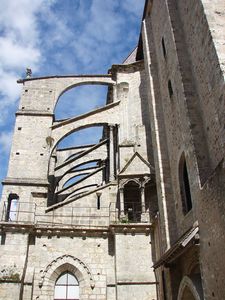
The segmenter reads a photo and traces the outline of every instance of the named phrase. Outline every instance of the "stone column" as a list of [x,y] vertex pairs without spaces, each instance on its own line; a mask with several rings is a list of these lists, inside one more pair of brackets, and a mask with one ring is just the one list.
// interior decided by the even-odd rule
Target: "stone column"
[[145,201],[145,187],[143,186],[142,185],[140,189],[141,193],[141,209],[142,213],[145,213],[146,212]]
[[114,180],[114,144],[113,133],[114,125],[109,124],[109,140],[110,138],[109,145],[109,180],[112,181]]
[[124,189],[122,188],[119,189],[120,195],[120,216],[123,217],[124,217],[125,213],[124,215]]

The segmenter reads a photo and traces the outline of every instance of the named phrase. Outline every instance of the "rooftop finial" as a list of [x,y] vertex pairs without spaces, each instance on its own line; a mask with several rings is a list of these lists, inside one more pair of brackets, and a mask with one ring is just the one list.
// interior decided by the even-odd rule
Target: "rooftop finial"
[[32,75],[32,70],[30,68],[26,68],[26,78],[30,78]]

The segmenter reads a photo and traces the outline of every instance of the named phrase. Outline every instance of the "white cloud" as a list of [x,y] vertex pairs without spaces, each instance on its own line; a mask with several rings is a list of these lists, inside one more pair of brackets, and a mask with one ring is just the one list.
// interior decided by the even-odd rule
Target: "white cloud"
[[12,0],[1,0],[0,9],[0,26],[1,30],[0,45],[0,109],[5,112],[0,117],[0,124],[6,120],[7,120],[7,116],[15,103],[19,97],[20,87],[16,82],[17,79],[25,75],[25,71],[26,67],[30,67],[34,71],[38,71],[42,62],[42,56],[40,44],[40,32],[38,22],[38,15],[47,9],[54,1],[48,1],[47,3],[43,0],[32,0],[32,4],[29,0],[22,0],[18,1]]
[[40,61],[41,56],[40,51],[39,49],[29,45],[28,44],[26,48],[25,45],[20,44],[17,42],[12,40],[7,37],[4,37],[0,38],[0,61],[2,61],[2,70],[8,70],[13,69],[11,70],[17,71],[15,70],[21,71],[21,69],[31,65],[34,70],[38,69],[38,64]]
[[25,75],[25,67],[31,67],[34,71],[38,71],[41,65],[43,59],[40,40],[39,15],[49,7],[54,1],[36,0],[18,0],[1,0],[0,3],[0,113],[0,179],[4,178],[6,171],[7,161],[11,145],[12,133],[12,116],[16,110],[15,106],[17,103],[19,96],[21,87],[16,82],[18,78]]

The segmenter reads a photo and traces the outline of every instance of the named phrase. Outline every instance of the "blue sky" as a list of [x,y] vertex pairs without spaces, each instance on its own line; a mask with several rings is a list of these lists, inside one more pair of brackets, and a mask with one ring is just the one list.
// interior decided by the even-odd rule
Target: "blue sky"
[[[105,74],[113,63],[121,63],[136,45],[138,40],[144,4],[144,0],[22,0],[1,0],[0,5],[0,131],[0,180],[4,179],[6,174],[16,110],[17,110],[21,86],[16,83],[17,79],[25,77],[25,67],[31,67],[34,77],[49,75],[78,74]],[[60,99],[56,112],[57,117],[61,119],[93,109],[104,104],[106,91],[104,87],[95,89],[80,87]],[[71,101],[76,101],[76,105],[71,111]]]

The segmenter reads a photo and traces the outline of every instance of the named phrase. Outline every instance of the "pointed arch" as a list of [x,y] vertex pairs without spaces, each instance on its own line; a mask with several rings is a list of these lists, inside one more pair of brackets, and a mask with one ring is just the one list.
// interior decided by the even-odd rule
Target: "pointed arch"
[[79,259],[71,255],[64,255],[57,258],[47,265],[44,271],[40,271],[39,284],[40,292],[42,296],[47,296],[53,299],[54,295],[54,290],[55,284],[60,275],[66,272],[68,272],[75,276],[79,284],[80,290],[80,294],[81,296],[89,290],[89,293],[95,286],[95,284],[92,273],[87,265]]
[[186,276],[184,276],[180,284],[178,294],[178,300],[203,300],[203,293],[201,285],[201,280],[195,278],[191,279],[190,277]]

